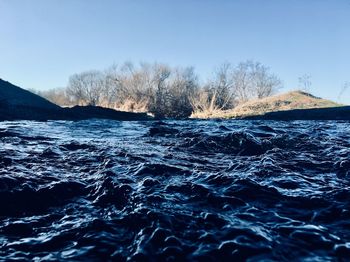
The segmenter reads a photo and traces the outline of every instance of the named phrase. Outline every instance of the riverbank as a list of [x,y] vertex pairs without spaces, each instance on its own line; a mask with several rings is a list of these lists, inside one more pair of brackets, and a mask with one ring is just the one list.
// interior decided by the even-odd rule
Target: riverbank
[[[317,97],[302,91],[294,91],[261,99],[257,99],[243,103],[232,109],[228,110],[219,110],[211,112],[198,112],[192,115],[192,118],[211,119],[211,118],[230,119],[265,119],[288,120],[300,119],[315,120],[333,119],[344,118],[348,119],[346,113],[349,109],[343,105],[335,102]],[[323,117],[322,114],[326,114]],[[329,108],[326,110],[322,109]]]
[[0,80],[0,121],[10,120],[35,120],[39,121],[54,120],[81,120],[95,118],[102,119],[121,120],[125,121],[130,120],[147,120],[152,119],[145,113],[137,113],[118,111],[111,109],[101,107],[89,106],[77,106],[70,108],[64,108],[52,103],[45,99],[28,91],[21,88],[1,79]]
[[[345,106],[329,100],[322,99],[301,91],[295,91],[270,97],[246,102],[230,110],[209,112],[198,112],[192,115],[191,118],[204,119],[244,119],[269,120],[350,120],[350,106]],[[0,121],[11,120],[34,120],[38,121],[55,120],[84,120],[93,118],[129,121],[134,120],[149,120],[154,119],[146,113],[139,113],[119,111],[112,109],[95,106],[77,106],[69,108],[59,106],[41,97],[10,83],[0,79]]]
[[271,112],[261,115],[255,115],[242,117],[241,119],[254,120],[282,120],[286,121],[297,120],[346,120],[346,121],[350,120],[350,106],[340,106],[342,107],[325,108],[303,109],[288,110],[286,111]]

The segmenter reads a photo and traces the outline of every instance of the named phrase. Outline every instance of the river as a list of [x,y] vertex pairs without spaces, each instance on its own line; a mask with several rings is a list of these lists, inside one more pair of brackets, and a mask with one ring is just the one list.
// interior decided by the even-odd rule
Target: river
[[299,121],[285,122],[263,121],[152,121],[126,122],[102,120],[33,122],[29,121],[0,122],[0,258],[4,260],[18,260],[53,261],[62,260],[85,261],[172,261],[177,260],[200,261],[288,261],[295,260],[314,261],[345,260],[350,257],[350,126],[349,122],[323,121]]

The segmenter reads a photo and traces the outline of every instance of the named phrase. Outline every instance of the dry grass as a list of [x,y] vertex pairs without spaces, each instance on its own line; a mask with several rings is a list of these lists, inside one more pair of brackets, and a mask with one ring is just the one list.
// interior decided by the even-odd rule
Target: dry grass
[[136,112],[138,113],[143,112],[147,112],[148,110],[148,101],[142,101],[136,102],[130,99],[126,100],[123,103],[116,106],[115,109],[122,111],[132,112]]
[[211,110],[199,111],[195,111],[193,114],[192,112],[191,118],[207,119],[212,118],[221,118],[224,111],[219,109],[217,110]]
[[323,108],[332,107],[342,106],[342,105],[329,100],[322,99],[301,91],[294,91],[286,93],[261,99],[252,100],[242,104],[230,110],[210,112],[197,112],[191,115],[192,118],[241,118],[247,116],[257,115],[261,115],[269,112],[282,111],[297,109]]

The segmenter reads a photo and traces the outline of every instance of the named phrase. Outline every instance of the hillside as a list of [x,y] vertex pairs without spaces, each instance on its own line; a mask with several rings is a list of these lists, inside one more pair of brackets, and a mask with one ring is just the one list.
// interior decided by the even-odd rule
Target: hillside
[[230,113],[228,117],[241,117],[253,115],[261,115],[270,112],[282,111],[300,109],[324,108],[337,107],[341,105],[332,101],[324,99],[317,97],[305,92],[299,91],[293,91],[287,93],[265,98],[247,102],[237,107]]
[[0,121],[7,120],[38,120],[42,121],[47,120],[78,120],[94,118],[120,120],[145,120],[149,118],[146,114],[138,113],[123,112],[100,107],[84,107],[62,108],[35,94],[21,88],[1,79],[0,80]]
[[276,112],[294,110],[302,109],[329,108],[338,107],[343,106],[335,102],[317,97],[305,92],[299,91],[292,91],[287,93],[277,95],[265,98],[252,100],[242,104],[231,110],[217,112],[206,118],[244,118],[252,116],[258,116],[263,115],[270,112]]
[[1,79],[0,80],[0,107],[5,108],[3,107],[8,107],[12,108],[20,106],[37,108],[46,109],[59,109],[59,106],[56,105],[43,98],[10,83]]
[[[289,120],[305,119],[310,120],[350,120],[350,107],[341,105],[331,101],[319,98],[307,93],[298,91],[291,92],[262,99],[247,102],[238,106],[234,109],[225,111],[219,111],[210,115],[196,115],[195,118],[224,118],[247,119]],[[50,102],[43,98],[8,82],[0,79],[0,121],[7,120],[38,120],[42,121],[49,120],[79,120],[95,118],[119,120],[150,120],[146,113],[135,113],[118,111],[100,107],[82,106],[78,106],[71,108],[63,108]]]

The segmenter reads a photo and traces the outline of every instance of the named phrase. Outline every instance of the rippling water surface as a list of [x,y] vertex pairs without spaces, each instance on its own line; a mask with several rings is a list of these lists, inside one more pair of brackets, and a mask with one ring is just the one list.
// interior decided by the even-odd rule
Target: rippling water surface
[[22,259],[46,260],[147,261],[172,261],[176,260],[207,261],[273,260],[278,261],[302,260],[311,261],[348,260],[350,256],[350,193],[349,189],[350,147],[350,124],[345,122],[202,121],[136,122],[101,121],[96,120],[76,122],[0,122],[0,256],[3,260]]

